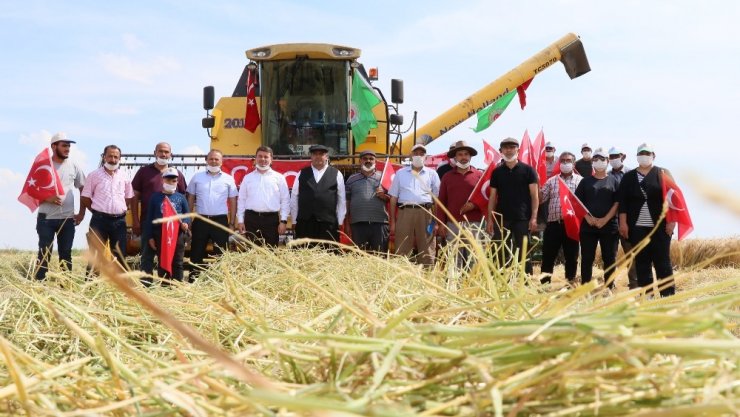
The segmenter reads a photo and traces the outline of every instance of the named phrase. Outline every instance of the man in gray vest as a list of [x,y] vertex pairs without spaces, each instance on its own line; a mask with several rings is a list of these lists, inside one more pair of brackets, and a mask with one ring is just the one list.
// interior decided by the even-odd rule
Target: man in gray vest
[[388,215],[386,208],[386,203],[390,198],[381,185],[382,174],[376,170],[376,154],[370,150],[360,152],[361,166],[361,171],[350,176],[347,181],[346,186],[350,220],[352,241],[361,249],[379,252],[387,251],[389,234]]
[[309,148],[311,159],[311,165],[301,170],[291,192],[290,208],[291,216],[295,229],[295,237],[339,241],[339,225],[343,223],[346,212],[346,200],[344,180],[342,173],[328,164],[328,148],[323,145],[314,145]]

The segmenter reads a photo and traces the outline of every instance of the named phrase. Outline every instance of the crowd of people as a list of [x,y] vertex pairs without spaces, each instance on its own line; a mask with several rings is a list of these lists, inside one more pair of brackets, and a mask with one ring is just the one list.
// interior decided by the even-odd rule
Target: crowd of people
[[[206,168],[186,182],[183,173],[170,165],[172,149],[166,141],[155,145],[154,162],[139,169],[131,181],[120,168],[121,150],[116,144],[104,147],[99,167],[87,175],[68,156],[72,142],[63,132],[53,136],[51,146],[53,168],[59,175],[65,194],[41,201],[37,221],[39,248],[35,279],[44,280],[55,236],[62,266],[71,269],[71,249],[76,227],[91,212],[89,237],[109,245],[118,262],[125,267],[127,215],[130,211],[133,234],[142,236],[140,269],[152,277],[155,259],[163,244],[162,228],[153,226],[164,214],[165,199],[178,214],[198,213],[194,220],[181,216],[171,269],[158,266],[157,275],[173,280],[195,279],[204,268],[209,242],[218,254],[227,249],[231,230],[242,234],[257,245],[277,246],[291,221],[295,238],[339,241],[343,232],[362,250],[383,253],[392,245],[395,252],[429,268],[438,258],[437,238],[446,241],[491,240],[500,263],[523,262],[527,273],[534,273],[530,257],[533,234],[542,235],[541,281],[549,283],[561,250],[566,279],[575,285],[580,256],[580,282],[592,281],[596,249],[600,246],[604,282],[612,286],[619,242],[626,253],[646,237],[650,242],[637,254],[629,274],[629,288],[652,286],[654,267],[657,279],[671,277],[670,244],[675,224],[663,220],[662,169],[654,165],[655,152],[649,144],[641,144],[636,151],[637,168],[629,169],[623,164],[627,156],[619,147],[592,149],[587,142],[581,146],[581,159],[566,150],[558,155],[552,142],[545,143],[547,181],[540,182],[535,168],[518,160],[520,142],[510,137],[499,142],[502,159],[496,166],[487,185],[488,206],[485,212],[469,198],[484,174],[470,164],[477,151],[463,140],[450,145],[449,162],[435,170],[425,166],[426,148],[422,143],[412,146],[409,165],[398,170],[389,188],[384,186],[373,150],[359,153],[360,169],[345,181],[342,172],[329,163],[328,148],[320,144],[309,147],[310,165],[301,170],[290,190],[284,176],[271,168],[273,151],[267,146],[257,148],[253,171],[245,175],[238,187],[233,177],[222,170],[223,153],[213,148],[206,157]],[[578,241],[567,234],[560,201],[561,181],[582,203],[588,212],[582,222]],[[471,257],[464,245],[454,245],[457,251],[452,258],[459,268],[470,267]],[[73,188],[80,189],[80,210],[75,214]],[[188,237],[191,245],[189,263],[185,266],[184,249]],[[671,284],[662,287],[661,296],[673,294],[676,288]]]

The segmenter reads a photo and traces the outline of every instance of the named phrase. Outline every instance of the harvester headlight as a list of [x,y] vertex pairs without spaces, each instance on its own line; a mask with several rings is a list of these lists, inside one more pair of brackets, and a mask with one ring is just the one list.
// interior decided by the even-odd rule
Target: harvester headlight
[[333,52],[336,56],[345,57],[349,57],[354,55],[354,50],[352,49],[338,48],[333,48]]

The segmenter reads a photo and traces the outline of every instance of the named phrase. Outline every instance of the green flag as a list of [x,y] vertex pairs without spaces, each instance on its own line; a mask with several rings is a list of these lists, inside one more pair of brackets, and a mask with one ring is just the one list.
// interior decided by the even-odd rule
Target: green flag
[[365,142],[367,135],[371,128],[377,128],[377,121],[371,109],[382,101],[375,93],[359,72],[355,68],[353,79],[351,100],[350,117],[351,127],[355,144],[357,146]]
[[493,104],[477,113],[477,126],[473,129],[475,132],[479,132],[489,127],[504,111],[508,106],[516,94],[517,90],[514,90],[497,99]]

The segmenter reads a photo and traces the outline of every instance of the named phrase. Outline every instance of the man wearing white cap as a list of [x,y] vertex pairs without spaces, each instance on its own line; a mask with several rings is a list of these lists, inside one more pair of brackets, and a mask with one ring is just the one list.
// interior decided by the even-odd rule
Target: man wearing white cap
[[74,210],[74,188],[82,190],[86,179],[85,174],[75,162],[68,160],[71,144],[76,142],[68,139],[65,133],[61,132],[55,134],[51,139],[52,159],[53,167],[62,183],[64,194],[49,197],[39,205],[36,228],[39,238],[39,246],[35,276],[36,280],[44,280],[46,275],[55,237],[57,241],[58,252],[62,267],[71,271],[72,265],[72,249],[76,227],[84,217],[84,207],[80,207],[80,212],[75,215]]
[[582,158],[576,161],[575,168],[578,174],[585,178],[589,177],[593,174],[592,159],[592,149],[588,143],[584,143],[581,148],[581,152]]
[[[625,173],[631,170],[623,163],[626,158],[626,155],[621,148],[614,146],[609,151],[609,161],[610,169],[608,174],[615,177],[620,184]],[[635,262],[632,262],[628,272],[628,283],[630,290],[639,287],[637,280],[636,267]],[[629,240],[621,236],[619,238],[624,254],[628,253],[632,250],[632,245]]]
[[[417,257],[415,261],[429,267],[433,266],[435,255],[434,237],[438,228],[433,219],[434,205],[433,199],[439,195],[440,183],[439,177],[435,171],[424,166],[424,160],[426,153],[426,147],[421,144],[417,144],[412,147],[412,165],[401,169],[396,173],[389,191],[391,209],[389,215],[390,234],[395,236],[395,249],[397,254],[409,256],[416,246],[417,252]],[[398,207],[398,219],[396,219],[396,211],[394,207]]]
[[[670,256],[670,248],[671,238],[676,226],[676,222],[667,222],[665,218],[661,219],[664,202],[661,173],[662,169],[653,164],[655,154],[652,146],[644,142],[637,148],[637,161],[640,166],[625,174],[620,184],[619,193],[619,232],[621,236],[629,239],[634,247],[643,239],[649,239],[649,244],[636,255],[635,259],[638,283],[640,287],[646,287],[653,284],[652,268],[655,268],[657,280],[661,280],[672,276],[673,272]],[[667,296],[675,293],[675,284],[671,279],[669,285],[660,291],[661,296]],[[652,230],[657,226],[657,230],[651,234]]]

